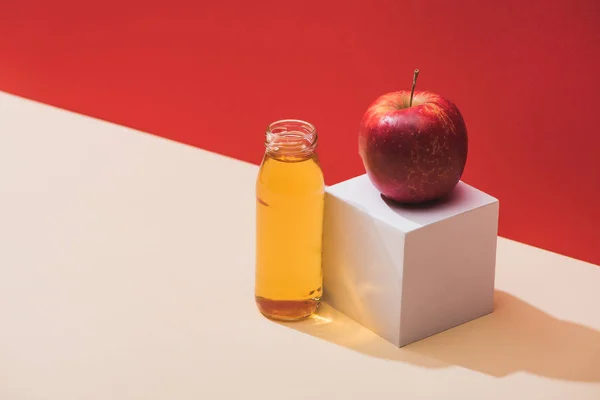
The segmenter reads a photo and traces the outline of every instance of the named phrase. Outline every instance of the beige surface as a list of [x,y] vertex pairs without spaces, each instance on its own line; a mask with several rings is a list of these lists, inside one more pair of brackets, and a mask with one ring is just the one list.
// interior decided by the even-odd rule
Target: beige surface
[[325,305],[319,318],[285,326],[262,318],[253,305],[254,211],[254,179],[257,167],[124,128],[0,94],[0,399],[87,399],[367,399],[509,399],[600,399],[600,268],[500,238],[498,253],[496,310],[493,314],[399,350]]

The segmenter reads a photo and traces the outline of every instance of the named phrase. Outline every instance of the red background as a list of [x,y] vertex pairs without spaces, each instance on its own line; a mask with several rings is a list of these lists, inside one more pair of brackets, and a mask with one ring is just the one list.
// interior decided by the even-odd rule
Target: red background
[[470,152],[463,180],[501,199],[500,235],[600,264],[599,224],[600,166],[600,112],[596,103],[600,92],[600,4],[597,0],[409,1],[150,1],[44,1],[0,0],[0,89],[30,98],[139,129],[255,163],[260,163],[264,128],[271,121],[282,118],[301,118],[314,122],[321,134],[320,153],[328,185],[365,172],[357,152],[357,125],[368,104],[381,93],[410,87],[413,68],[420,68],[419,89],[435,91],[457,103],[465,118],[470,136]]

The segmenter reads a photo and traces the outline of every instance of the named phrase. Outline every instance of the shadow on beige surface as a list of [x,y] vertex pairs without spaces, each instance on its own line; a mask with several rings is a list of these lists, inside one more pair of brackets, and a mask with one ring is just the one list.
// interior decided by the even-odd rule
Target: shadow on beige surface
[[494,313],[404,347],[398,348],[362,327],[325,303],[317,315],[307,320],[295,323],[284,323],[286,326],[370,356],[409,363],[428,368],[440,368],[455,365],[497,377],[505,376],[515,372],[523,371],[546,377],[574,381],[600,381],[600,332],[578,324],[560,320],[505,292],[496,291]]

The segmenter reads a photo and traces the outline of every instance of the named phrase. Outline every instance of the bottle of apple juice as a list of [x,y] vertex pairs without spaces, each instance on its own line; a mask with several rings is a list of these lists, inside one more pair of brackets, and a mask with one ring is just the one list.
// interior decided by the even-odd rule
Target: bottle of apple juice
[[280,320],[296,320],[306,318],[317,311],[322,295],[322,240],[325,184],[317,155],[317,132],[312,124],[299,120],[280,120],[269,125],[266,131],[265,145],[266,149],[258,174],[256,185],[256,263],[255,298],[259,311],[267,317]]

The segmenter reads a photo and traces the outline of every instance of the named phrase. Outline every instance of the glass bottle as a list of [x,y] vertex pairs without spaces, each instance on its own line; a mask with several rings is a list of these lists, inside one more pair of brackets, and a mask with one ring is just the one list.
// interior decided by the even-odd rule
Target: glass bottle
[[317,145],[317,132],[313,125],[305,121],[288,119],[274,122],[267,127],[265,144],[266,150],[258,174],[256,185],[257,204],[256,217],[256,266],[255,299],[260,312],[269,318],[281,320],[298,320],[309,316],[318,310],[322,294],[322,240],[325,184],[316,151]]

